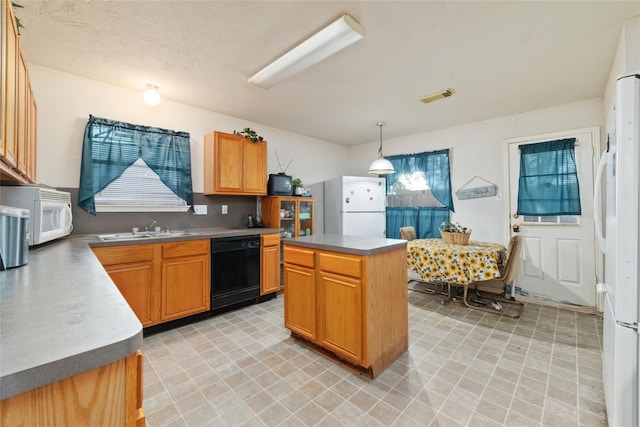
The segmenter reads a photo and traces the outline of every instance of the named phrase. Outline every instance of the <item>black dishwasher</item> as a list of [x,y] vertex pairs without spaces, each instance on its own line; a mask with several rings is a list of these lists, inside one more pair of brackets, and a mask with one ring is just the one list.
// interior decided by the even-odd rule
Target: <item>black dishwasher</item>
[[255,302],[260,295],[260,236],[256,235],[231,237],[211,239],[211,309],[213,313],[225,311],[248,303]]

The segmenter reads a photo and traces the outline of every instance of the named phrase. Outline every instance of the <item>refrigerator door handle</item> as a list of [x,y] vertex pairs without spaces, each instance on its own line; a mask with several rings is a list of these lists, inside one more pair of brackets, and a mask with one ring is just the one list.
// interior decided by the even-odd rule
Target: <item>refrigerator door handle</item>
[[600,249],[602,253],[606,253],[606,240],[602,231],[602,191],[601,191],[603,176],[604,176],[603,172],[607,162],[607,152],[603,152],[600,158],[595,180],[594,193],[594,219],[596,235],[598,240]]

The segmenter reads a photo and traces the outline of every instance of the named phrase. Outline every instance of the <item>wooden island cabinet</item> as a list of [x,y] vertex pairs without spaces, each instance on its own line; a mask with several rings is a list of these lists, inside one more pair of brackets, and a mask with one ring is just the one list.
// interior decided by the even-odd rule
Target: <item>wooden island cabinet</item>
[[364,238],[354,236],[321,235],[294,239],[284,239],[284,304],[285,327],[291,330],[293,336],[308,341],[320,352],[336,360],[343,361],[359,372],[372,378],[377,376],[408,348],[408,300],[407,295],[406,242],[394,239]]

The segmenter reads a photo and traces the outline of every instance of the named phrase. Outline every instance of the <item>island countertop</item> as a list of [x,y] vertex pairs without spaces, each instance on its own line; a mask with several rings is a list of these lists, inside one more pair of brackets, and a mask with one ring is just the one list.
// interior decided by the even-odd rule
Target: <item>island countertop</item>
[[407,244],[407,240],[371,237],[353,236],[333,234],[320,234],[318,235],[306,236],[295,238],[286,238],[282,239],[284,244],[311,248],[360,255],[371,255],[389,251],[398,248],[405,248]]
[[30,249],[27,265],[0,272],[0,399],[5,399],[121,359],[142,347],[142,325],[91,250],[91,246],[105,246],[153,243],[175,240],[187,240],[280,232],[273,229],[237,229],[211,228],[197,230],[198,235],[171,238],[136,241],[102,242],[94,235],[72,236]]

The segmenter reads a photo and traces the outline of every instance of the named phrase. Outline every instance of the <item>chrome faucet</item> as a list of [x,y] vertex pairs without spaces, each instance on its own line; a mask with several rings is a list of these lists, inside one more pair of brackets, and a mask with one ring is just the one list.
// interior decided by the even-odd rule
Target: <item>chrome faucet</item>
[[157,223],[155,220],[145,228],[145,232],[147,232]]

